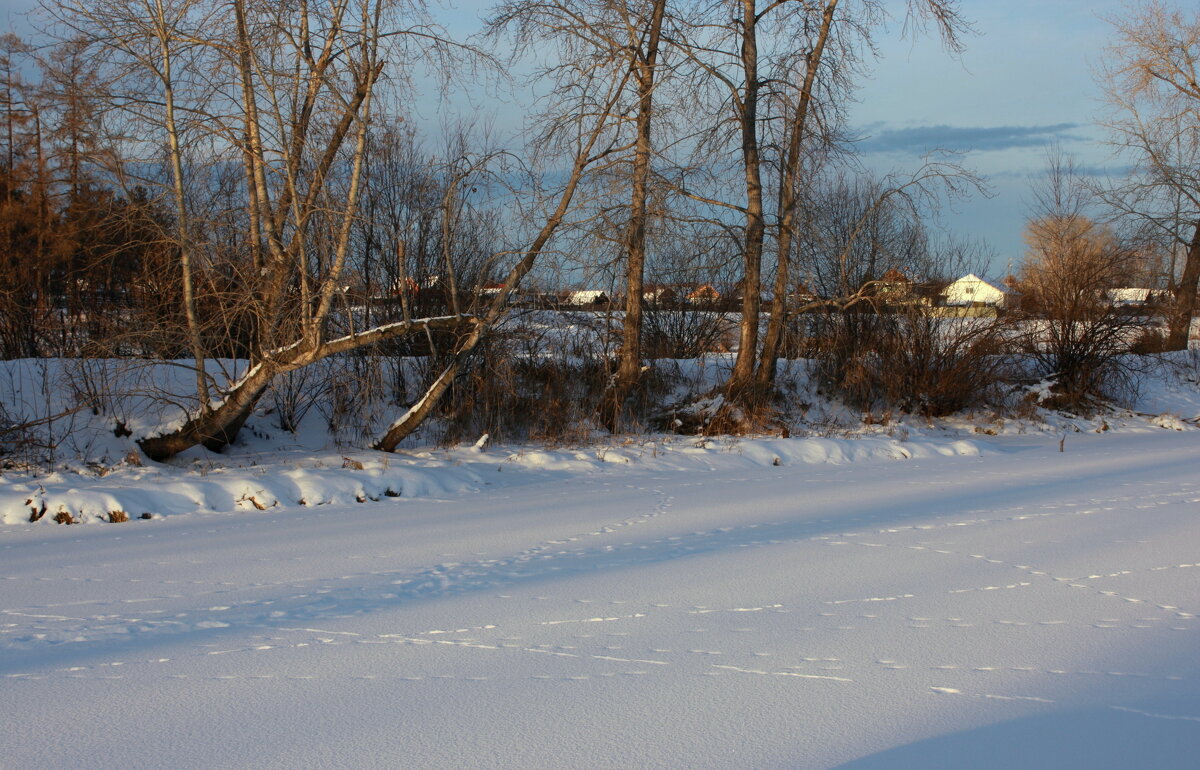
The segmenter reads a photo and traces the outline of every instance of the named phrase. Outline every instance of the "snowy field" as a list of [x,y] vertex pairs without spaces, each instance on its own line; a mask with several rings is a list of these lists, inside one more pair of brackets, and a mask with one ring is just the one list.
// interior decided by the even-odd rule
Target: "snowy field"
[[585,462],[567,452],[528,454],[523,465],[492,450],[444,462],[445,483],[376,502],[235,509],[68,527],[6,519],[0,533],[0,768],[526,768],[557,767],[1138,768],[1195,766],[1200,740],[1200,432],[1147,427],[1114,432],[1059,435],[1035,432],[957,440],[755,441],[695,453],[642,450],[636,461]]

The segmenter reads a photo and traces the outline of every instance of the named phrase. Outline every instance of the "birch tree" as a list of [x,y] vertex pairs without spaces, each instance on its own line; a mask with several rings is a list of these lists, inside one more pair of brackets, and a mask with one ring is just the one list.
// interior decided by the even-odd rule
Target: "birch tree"
[[[771,383],[785,318],[791,254],[802,191],[806,156],[833,134],[850,95],[854,77],[861,74],[861,51],[873,51],[873,37],[889,17],[883,3],[873,0],[724,0],[710,4],[699,16],[684,44],[699,79],[708,81],[720,99],[721,123],[697,146],[709,156],[726,138],[736,158],[742,198],[732,201],[716,195],[689,194],[740,218],[741,308],[737,355],[724,391],[735,400],[750,398]],[[959,49],[959,36],[968,28],[954,0],[910,0],[906,5],[905,27],[917,30],[932,26],[951,50]],[[759,348],[764,262],[773,235],[775,273],[771,319],[761,354]]]
[[[61,25],[87,40],[105,70],[110,102],[139,123],[141,147],[150,147],[165,175],[165,196],[173,203],[174,232],[169,234],[180,263],[188,340],[196,378],[197,405],[176,429],[138,440],[144,453],[161,460],[198,443],[215,450],[231,442],[273,378],[331,355],[427,329],[461,330],[476,323],[469,315],[406,320],[330,337],[330,321],[346,267],[362,184],[365,146],[386,65],[403,66],[406,56],[403,44],[418,41],[416,54],[438,44],[429,29],[403,16],[421,9],[386,0],[228,0],[133,0],[61,0],[50,9]],[[239,298],[253,320],[248,368],[227,386],[214,388],[205,369],[206,351],[197,304],[197,275],[205,270],[204,226],[196,215],[197,186],[202,182],[205,156],[213,165],[236,163],[243,169],[241,224],[248,265],[237,274],[243,290]]]
[[553,84],[541,112],[542,131],[536,139],[540,161],[554,163],[553,176],[561,179],[536,208],[527,240],[505,254],[497,254],[492,261],[498,264],[503,258],[514,259],[500,287],[422,397],[397,419],[373,447],[391,452],[430,416],[481,342],[505,314],[510,298],[577,206],[576,196],[591,174],[610,170],[623,150],[618,107],[626,97],[632,77],[621,52],[592,44],[587,38],[592,29],[574,11],[571,5],[522,0],[502,4],[489,23],[494,34],[512,33],[518,53],[534,50],[541,55],[549,45],[557,47],[555,59],[540,75]]
[[618,50],[626,51],[636,95],[634,151],[631,167],[629,220],[623,244],[625,271],[625,313],[623,319],[621,350],[608,405],[607,421],[612,429],[616,429],[624,403],[641,375],[641,339],[642,335],[649,189],[654,146],[652,122],[655,118],[654,97],[661,81],[659,67],[661,40],[667,0],[635,4],[618,3],[625,42]]

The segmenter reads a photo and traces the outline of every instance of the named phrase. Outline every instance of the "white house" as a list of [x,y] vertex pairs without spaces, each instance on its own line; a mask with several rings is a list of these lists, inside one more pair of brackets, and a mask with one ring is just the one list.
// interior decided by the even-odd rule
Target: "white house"
[[983,277],[971,273],[954,281],[947,286],[943,293],[945,305],[958,306],[982,305],[996,307],[1012,306],[1017,300],[1020,294],[1000,280]]
[[1107,289],[1106,295],[1110,304],[1115,307],[1143,307],[1154,304],[1160,304],[1170,301],[1171,293],[1165,290],[1133,287]]

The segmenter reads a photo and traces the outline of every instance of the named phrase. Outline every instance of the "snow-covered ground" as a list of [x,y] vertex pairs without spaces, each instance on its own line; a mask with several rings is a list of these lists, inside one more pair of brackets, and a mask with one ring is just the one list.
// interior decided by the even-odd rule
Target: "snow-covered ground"
[[[10,520],[0,530],[0,768],[594,767],[1111,768],[1194,766],[1200,745],[1200,432],[1146,427],[1098,434],[1054,432],[741,442],[568,451],[463,450],[456,455],[397,458],[375,471],[438,480],[362,505],[330,493],[326,505],[216,506],[117,525],[61,526]],[[117,474],[151,500],[168,497],[156,484],[215,483],[219,469],[187,479]],[[263,488],[285,489],[290,460],[256,472]]]

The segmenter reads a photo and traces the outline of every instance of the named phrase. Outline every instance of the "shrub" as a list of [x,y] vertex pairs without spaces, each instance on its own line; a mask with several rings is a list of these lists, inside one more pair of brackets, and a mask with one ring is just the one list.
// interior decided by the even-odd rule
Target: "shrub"
[[666,358],[673,359],[694,359],[709,353],[730,350],[733,337],[733,326],[728,314],[703,310],[656,310],[645,313],[642,344],[645,357],[652,359]]
[[841,312],[823,316],[817,326],[817,351],[813,363],[818,382],[852,407],[868,412],[890,408],[929,417],[952,413],[990,400],[1010,375],[1010,359],[1003,353],[1006,323],[999,319],[938,318],[913,307],[891,315],[871,312]]

